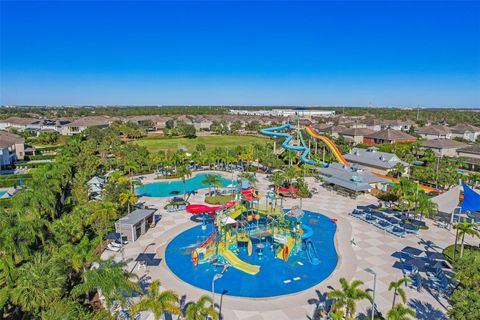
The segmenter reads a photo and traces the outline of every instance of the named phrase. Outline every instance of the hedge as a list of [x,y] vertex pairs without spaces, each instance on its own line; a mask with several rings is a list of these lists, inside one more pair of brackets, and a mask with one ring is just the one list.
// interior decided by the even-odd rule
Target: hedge
[[32,156],[25,156],[25,160],[49,160],[53,159],[58,155],[36,155]]
[[[0,180],[0,187],[3,188],[8,187],[19,186],[19,179],[3,179],[5,180]],[[28,184],[29,180],[27,179],[23,179],[22,177],[22,185],[24,185]]]
[[3,180],[18,179],[22,178],[23,179],[28,179],[32,177],[32,175],[30,174],[12,174],[10,175],[0,175],[0,181]]
[[205,197],[205,201],[207,204],[216,205],[222,205],[226,203],[227,202],[232,201],[234,200],[234,196],[229,195],[225,195],[223,196],[207,196]]

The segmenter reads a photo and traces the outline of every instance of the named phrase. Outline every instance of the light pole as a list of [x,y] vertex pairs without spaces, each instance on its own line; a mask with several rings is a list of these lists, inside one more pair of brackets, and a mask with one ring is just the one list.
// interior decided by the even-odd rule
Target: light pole
[[372,304],[371,319],[372,320],[374,320],[375,314],[375,302],[376,284],[376,276],[377,276],[376,272],[371,269],[372,268],[368,268],[364,270],[374,276],[373,294],[372,300]]
[[221,278],[222,278],[223,275],[221,274],[216,273],[213,277],[212,280],[212,306],[214,307],[215,290],[213,289],[215,289],[214,284],[215,286],[215,281]]

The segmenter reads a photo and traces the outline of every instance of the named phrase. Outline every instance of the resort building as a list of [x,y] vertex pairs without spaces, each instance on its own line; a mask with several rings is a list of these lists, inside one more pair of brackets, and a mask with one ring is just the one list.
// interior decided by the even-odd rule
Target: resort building
[[317,110],[310,109],[306,108],[299,108],[297,109],[280,109],[258,110],[254,110],[242,109],[244,110],[232,109],[230,110],[230,114],[241,115],[266,116],[272,116],[291,117],[295,116],[306,117],[331,117],[335,116],[335,111]]
[[389,180],[378,176],[365,169],[364,167],[354,164],[355,165],[345,166],[339,163],[332,163],[325,167],[318,168],[318,171],[323,178],[325,182],[324,184],[333,186],[337,190],[342,190],[351,195],[359,195],[363,193],[369,193],[373,189],[386,190],[386,186],[389,182]]
[[434,139],[432,140],[426,140],[421,143],[421,149],[426,150],[432,150],[435,154],[437,156],[441,157],[445,156],[452,157],[457,157],[457,150],[469,146],[466,144],[455,140],[447,139]]
[[355,143],[363,143],[364,139],[365,136],[374,133],[374,131],[370,129],[366,128],[349,128],[351,129],[346,129],[342,131],[341,130],[341,134],[345,139]]
[[14,134],[4,131],[0,131],[0,168],[3,169],[7,166],[12,165],[16,160],[23,159],[24,155],[24,138]]
[[115,226],[116,232],[126,237],[128,241],[132,242],[137,240],[140,236],[147,232],[154,223],[154,216],[157,209],[137,209],[132,212],[124,217],[116,221]]
[[370,145],[383,144],[388,144],[406,142],[415,142],[417,138],[404,132],[391,129],[385,129],[380,131],[365,135],[363,143]]
[[105,116],[91,116],[79,118],[68,124],[63,127],[62,132],[63,135],[72,135],[80,133],[86,129],[90,127],[94,127],[103,128],[108,127],[115,119]]
[[376,147],[372,147],[367,149],[356,148],[352,148],[348,154],[343,155],[346,160],[351,163],[360,165],[368,169],[372,172],[382,175],[387,175],[391,171],[395,169],[400,165],[403,166],[405,175],[409,175],[409,164],[405,162],[398,158],[399,157],[392,153],[380,152]]

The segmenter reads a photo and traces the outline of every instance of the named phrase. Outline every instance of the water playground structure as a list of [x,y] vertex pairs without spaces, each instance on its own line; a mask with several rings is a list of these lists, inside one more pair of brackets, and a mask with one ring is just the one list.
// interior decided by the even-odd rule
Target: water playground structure
[[224,266],[223,273],[230,266],[247,274],[254,275],[260,272],[260,266],[243,260],[239,256],[240,251],[246,252],[248,256],[257,255],[257,259],[262,259],[263,255],[270,254],[272,258],[287,262],[289,258],[301,252],[305,252],[309,263],[319,266],[320,262],[316,248],[311,238],[314,233],[313,229],[301,221],[304,213],[300,208],[293,208],[287,211],[273,203],[262,207],[259,202],[260,198],[257,192],[252,188],[238,190],[235,202],[229,202],[222,206],[191,205],[187,206],[187,212],[194,214],[205,214],[212,218],[212,231],[209,237],[191,251],[191,261],[194,266],[211,263],[211,264]]
[[[301,152],[301,154],[299,158],[301,162],[312,165],[317,163],[313,160],[307,158],[310,154],[310,150],[305,141],[300,125],[295,126],[287,123],[277,127],[268,128],[260,130],[261,134],[275,138],[279,138],[284,139],[281,145],[280,151],[287,150]],[[311,125],[307,125],[304,129],[307,134],[312,138],[319,139],[324,142],[335,158],[340,163],[344,165],[349,164],[345,159],[336,145],[331,139],[326,136],[319,134]],[[291,143],[294,139],[293,135],[287,132],[280,132],[287,130],[295,130],[299,141],[298,145],[292,145]]]

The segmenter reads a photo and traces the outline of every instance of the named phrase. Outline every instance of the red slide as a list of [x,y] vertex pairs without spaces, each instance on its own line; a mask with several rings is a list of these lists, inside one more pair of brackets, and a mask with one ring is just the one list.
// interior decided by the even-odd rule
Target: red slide
[[278,192],[283,193],[288,193],[286,192],[295,193],[299,190],[296,188],[278,188]]
[[206,213],[212,216],[214,215],[215,211],[221,210],[223,208],[229,208],[235,205],[235,201],[230,201],[232,202],[228,202],[223,206],[209,206],[201,204],[195,204],[187,205],[185,210],[189,213],[194,214],[199,214]]

